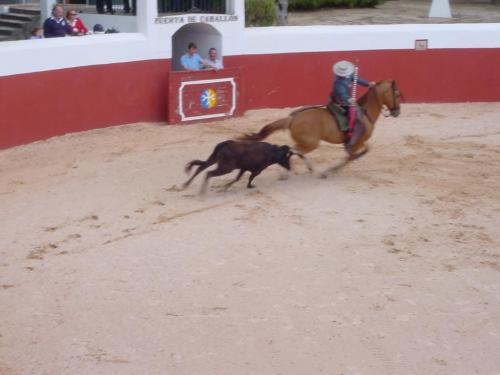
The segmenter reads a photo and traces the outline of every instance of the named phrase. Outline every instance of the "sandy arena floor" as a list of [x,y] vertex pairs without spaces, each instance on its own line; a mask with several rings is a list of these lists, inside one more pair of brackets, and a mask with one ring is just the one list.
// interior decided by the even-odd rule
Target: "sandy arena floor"
[[[183,166],[192,158],[206,158],[216,143],[246,131],[258,129],[264,124],[289,113],[288,109],[250,111],[242,118],[206,125],[168,126],[137,124],[64,136],[0,152],[0,374],[28,374],[370,374],[500,374],[500,247],[498,232],[500,213],[500,103],[439,105],[404,104],[400,118],[381,118],[371,142],[372,152],[325,180],[309,175],[300,160],[294,160],[295,173],[286,181],[279,180],[280,168],[271,167],[255,180],[257,189],[247,190],[243,180],[224,194],[216,191],[234,175],[214,179],[210,190],[204,198],[195,195],[202,179],[181,193],[171,187],[184,181]],[[339,161],[345,155],[341,147],[325,144],[311,155],[318,172]],[[270,138],[275,143],[290,143],[289,135],[284,132]]]

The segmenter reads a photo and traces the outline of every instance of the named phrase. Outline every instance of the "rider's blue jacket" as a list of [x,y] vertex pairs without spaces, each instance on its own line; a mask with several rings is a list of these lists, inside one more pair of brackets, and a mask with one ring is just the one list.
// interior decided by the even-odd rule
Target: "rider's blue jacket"
[[[351,96],[351,91],[354,80],[354,74],[349,77],[344,77],[336,76],[334,81],[331,95],[331,99],[338,104],[342,106],[347,106],[349,105],[348,101]],[[369,82],[359,77],[357,81],[360,85],[367,87],[369,86]]]

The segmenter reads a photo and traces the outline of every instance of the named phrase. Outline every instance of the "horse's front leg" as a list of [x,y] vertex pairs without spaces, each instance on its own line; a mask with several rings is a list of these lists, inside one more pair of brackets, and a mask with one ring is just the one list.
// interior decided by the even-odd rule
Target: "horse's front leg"
[[[320,178],[326,178],[331,174],[338,172],[339,170],[343,168],[351,162],[363,156],[369,151],[369,147],[365,144],[361,144],[355,148],[353,153],[349,154],[349,156],[345,158],[342,162],[335,166],[329,168],[320,174]],[[361,148],[362,148],[362,152],[356,152]]]
[[349,161],[353,161],[365,155],[369,150],[369,149],[368,145],[364,144],[358,144],[360,145],[356,145],[352,150],[347,159]]

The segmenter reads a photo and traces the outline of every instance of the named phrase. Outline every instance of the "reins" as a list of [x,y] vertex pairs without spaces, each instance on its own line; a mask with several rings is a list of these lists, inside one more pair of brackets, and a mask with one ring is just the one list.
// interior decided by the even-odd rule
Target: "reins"
[[368,106],[369,108],[368,102],[369,104],[368,96],[372,91],[374,95],[377,102],[377,105],[381,108],[383,108],[383,104],[380,101],[377,90],[375,85],[374,87],[370,87],[365,95],[367,96],[361,98],[364,102],[361,106],[365,115],[372,124],[376,123],[375,122],[369,113]]
[[[381,101],[379,93],[377,89],[378,83],[374,86],[369,88],[366,94],[365,93],[366,97],[361,98],[362,105],[361,106],[363,109],[369,120],[373,123],[373,120],[369,114],[368,108],[369,106],[369,96],[372,92],[375,97],[377,104],[380,108],[380,113],[385,117],[390,117],[392,111],[399,109],[396,102],[397,99],[396,94],[395,81],[392,81],[391,86],[392,95],[393,103],[391,108],[383,104]],[[401,92],[400,94],[401,98],[402,96]]]
[[[381,105],[381,112],[384,117],[389,117],[391,116],[391,112],[400,108],[396,108],[396,96],[395,81],[392,81],[391,86],[391,87],[393,102],[392,108],[388,108],[387,106]],[[378,97],[378,93],[376,93],[377,95],[377,99]],[[385,110],[384,108],[385,106]]]

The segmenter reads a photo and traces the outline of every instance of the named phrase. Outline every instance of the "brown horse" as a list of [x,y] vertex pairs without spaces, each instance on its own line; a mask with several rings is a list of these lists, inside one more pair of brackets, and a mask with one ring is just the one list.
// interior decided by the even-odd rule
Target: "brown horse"
[[[257,133],[247,134],[239,139],[246,140],[252,140],[256,141],[264,139],[277,130],[289,129],[291,136],[295,142],[294,151],[303,154],[309,153],[318,147],[321,140],[335,144],[341,144],[346,142],[346,134],[340,130],[335,119],[326,107],[306,107],[292,112],[288,117],[280,119],[265,126]],[[391,116],[396,117],[400,114],[400,103],[402,96],[399,89],[394,80],[382,80],[372,87],[357,101],[364,114],[362,120],[364,127],[363,133],[359,137],[357,141],[352,147],[350,155],[346,163],[365,154],[369,150],[365,144],[373,132],[375,123],[382,112],[384,106],[388,108]],[[308,168],[312,170],[310,163],[305,159]]]

